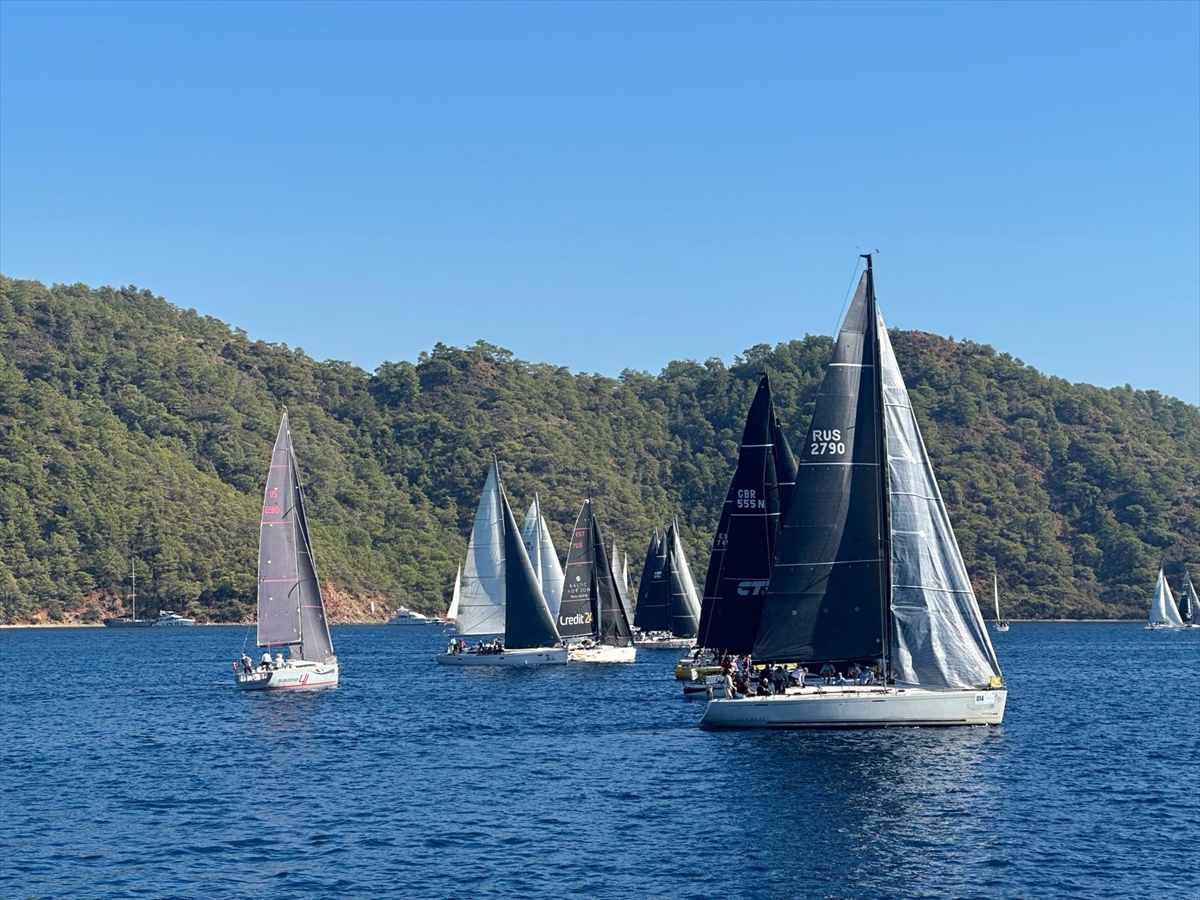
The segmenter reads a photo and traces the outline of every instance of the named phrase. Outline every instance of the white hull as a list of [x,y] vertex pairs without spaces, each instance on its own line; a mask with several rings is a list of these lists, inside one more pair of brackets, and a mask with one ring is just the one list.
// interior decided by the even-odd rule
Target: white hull
[[636,647],[647,649],[687,649],[695,646],[695,639],[691,638],[671,638],[669,639],[644,639],[635,641]]
[[502,652],[481,654],[473,651],[457,653],[443,653],[438,655],[436,661],[440,665],[459,666],[521,667],[538,665],[565,664],[568,660],[567,648],[544,648],[506,649]]
[[339,670],[337,663],[319,663],[302,660],[289,661],[281,668],[243,673],[238,673],[235,677],[237,686],[244,690],[299,689],[311,689],[334,686],[338,684]]
[[1009,624],[1005,623],[994,623],[993,628],[996,632],[1003,633],[1009,631]]
[[997,725],[1002,722],[1007,696],[1007,690],[932,691],[920,688],[883,688],[876,685],[793,689],[783,695],[728,700],[716,699],[709,702],[700,724],[710,728],[806,728],[983,725]]
[[637,648],[633,645],[622,647],[603,645],[589,647],[572,647],[569,651],[569,657],[572,662],[601,663],[631,663],[635,661]]

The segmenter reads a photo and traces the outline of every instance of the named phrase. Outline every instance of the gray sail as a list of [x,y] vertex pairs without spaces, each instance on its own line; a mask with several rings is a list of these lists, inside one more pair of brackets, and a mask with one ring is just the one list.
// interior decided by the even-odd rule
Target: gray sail
[[542,513],[537,494],[531,504],[522,527],[521,536],[535,573],[542,587],[542,592],[553,615],[556,619],[560,603],[564,577],[562,568],[546,521]]
[[921,435],[882,317],[877,315],[885,418],[889,492],[893,635],[892,672],[897,680],[936,688],[963,689],[987,685],[1000,669]]
[[287,411],[282,416],[274,447],[264,495],[260,528],[257,644],[264,647],[289,646],[293,655],[306,660],[324,662],[332,660],[334,656],[314,562],[296,461],[291,442]]
[[634,614],[625,579],[620,562],[620,557],[615,537],[612,542],[612,549],[610,560],[612,566],[614,581],[614,588],[627,621],[632,622],[634,618]]
[[549,609],[506,496],[501,492],[504,535],[505,580],[505,625],[504,636],[505,646],[511,649],[519,649],[554,646],[558,641],[558,635]]
[[676,637],[689,638],[696,636],[700,614],[700,601],[692,574],[679,535],[677,522],[673,521],[667,532],[668,567],[671,589],[671,625],[670,630]]
[[493,456],[489,467],[475,519],[463,568],[456,630],[459,635],[499,635],[504,633],[504,553],[500,486],[497,462]]
[[595,610],[599,625],[598,639],[600,643],[612,646],[629,646],[632,642],[632,627],[618,593],[612,562],[606,552],[600,526],[592,507],[591,512],[591,526],[595,553],[594,562]]

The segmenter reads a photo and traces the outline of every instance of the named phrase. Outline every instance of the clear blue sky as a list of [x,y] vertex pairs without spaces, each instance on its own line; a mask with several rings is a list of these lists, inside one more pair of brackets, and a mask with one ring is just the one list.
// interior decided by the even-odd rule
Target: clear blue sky
[[989,343],[1050,374],[1106,386],[1129,384],[1200,402],[1200,3],[736,3],[361,3],[4,3],[0,4],[0,270],[11,277],[143,287],[267,339],[372,369],[385,360],[412,359],[438,341],[465,346],[482,337],[528,359],[614,375],[628,367],[656,372],[670,359],[732,358],[751,345],[834,331],[858,250],[879,248],[876,279],[887,324]]

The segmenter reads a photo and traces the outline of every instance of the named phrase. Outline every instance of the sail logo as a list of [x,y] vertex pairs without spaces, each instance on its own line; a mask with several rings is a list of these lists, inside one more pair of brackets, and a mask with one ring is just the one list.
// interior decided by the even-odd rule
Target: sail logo
[[756,489],[739,489],[736,497],[737,508],[742,509],[761,509],[765,510],[766,506],[765,499],[758,498]]
[[844,455],[846,451],[846,446],[842,439],[841,429],[814,429],[810,435],[810,455],[814,456],[827,455]]
[[568,617],[559,615],[559,624],[564,626],[579,625],[590,625],[594,619],[590,612],[583,612]]
[[754,580],[752,581],[743,581],[738,583],[737,590],[739,596],[759,596],[765,593],[770,580]]

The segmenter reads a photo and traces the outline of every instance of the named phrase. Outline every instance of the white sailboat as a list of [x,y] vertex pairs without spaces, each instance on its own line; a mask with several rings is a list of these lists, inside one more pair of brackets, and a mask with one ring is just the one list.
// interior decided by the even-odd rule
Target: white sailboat
[[[843,325],[821,388],[801,454],[795,487],[776,545],[776,554],[753,647],[755,662],[799,663],[814,671],[827,664],[844,672],[830,684],[787,687],[780,693],[708,701],[701,725],[716,728],[866,727],[999,724],[1003,718],[1007,692],[876,302],[871,257],[866,254],[867,266]],[[846,676],[864,663],[870,672],[855,679]]]
[[553,617],[557,617],[563,582],[563,571],[546,522],[541,512],[540,499],[536,493],[522,527],[521,536],[545,598]]
[[1009,631],[1010,625],[1008,621],[1002,619],[1000,613],[998,594],[998,576],[994,573],[993,584],[994,588],[995,618],[993,625],[994,630],[998,632],[1005,632]]
[[1160,568],[1146,626],[1147,630],[1161,630],[1179,629],[1186,627],[1166,579],[1164,571]]
[[[492,581],[502,586],[503,640],[497,639],[471,647],[456,636],[452,639],[445,652],[437,657],[438,664],[456,666],[528,666],[567,663],[568,650],[560,641],[551,614],[508,501],[500,483],[494,458],[488,481],[494,481],[500,516],[497,526],[501,534],[487,537],[487,546],[493,546],[497,537],[500,552],[495,571],[487,574]],[[464,616],[468,607],[463,605]]]
[[261,664],[256,666],[243,654],[241,671],[236,674],[236,685],[243,689],[317,688],[337,685],[339,674],[338,662],[332,646],[310,540],[298,470],[285,410],[280,424],[271,459],[261,514],[258,571],[257,646],[266,649]]

